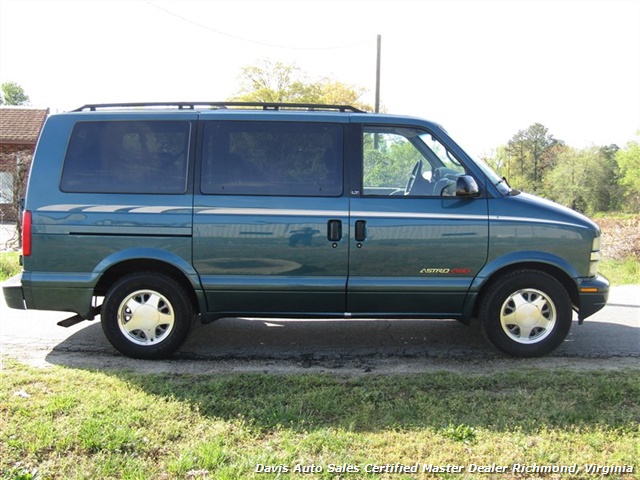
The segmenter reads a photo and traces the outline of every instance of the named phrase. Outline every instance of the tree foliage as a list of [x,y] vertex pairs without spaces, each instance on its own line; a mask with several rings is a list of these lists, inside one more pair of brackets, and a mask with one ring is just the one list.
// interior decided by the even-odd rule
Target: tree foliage
[[503,151],[506,156],[504,160],[509,180],[515,187],[534,192],[540,192],[542,185],[542,181],[546,172],[555,165],[558,155],[564,147],[564,142],[556,139],[549,133],[547,128],[538,122],[525,129],[518,131],[508,143]]
[[596,146],[580,149],[571,148],[562,141],[555,138],[543,125],[537,123],[525,129],[518,131],[507,143],[497,148],[492,156],[485,159],[499,174],[506,177],[512,187],[541,195],[576,210],[590,214],[597,212],[621,209],[637,211],[640,205],[640,141],[631,142],[623,149],[619,149],[617,145]]
[[1,85],[0,90],[1,90],[0,97],[0,105],[18,106],[23,105],[27,105],[29,102],[29,97],[25,93],[21,86],[14,82],[6,82]]
[[365,133],[363,139],[364,185],[369,187],[386,186],[405,187],[409,178],[409,174],[414,165],[422,158],[417,149],[402,136],[384,135],[369,133]]
[[280,62],[264,61],[257,65],[247,66],[243,68],[239,77],[240,83],[240,91],[231,99],[235,101],[289,103],[309,103],[322,104],[349,105],[366,110],[371,110],[370,106],[361,102],[360,97],[365,93],[365,89],[327,78],[314,81],[308,80],[300,68],[295,65],[288,65]]
[[619,171],[615,156],[618,146],[612,145],[607,147],[598,147],[594,146],[583,149],[566,148],[559,154],[556,166],[545,176],[545,196],[572,209],[590,214],[595,212],[608,211],[616,207],[619,199],[618,190]]
[[616,152],[616,157],[620,170],[620,183],[625,200],[625,209],[629,211],[636,212],[640,210],[640,129],[636,134],[636,139],[629,142],[621,149]]

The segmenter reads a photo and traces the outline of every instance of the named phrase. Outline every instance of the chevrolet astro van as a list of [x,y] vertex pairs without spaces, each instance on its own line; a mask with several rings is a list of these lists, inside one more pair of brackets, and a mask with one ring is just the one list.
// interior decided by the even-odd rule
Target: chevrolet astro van
[[468,323],[478,319],[490,343],[516,358],[545,355],[564,342],[575,310],[579,323],[605,306],[609,283],[597,273],[601,244],[600,227],[579,213],[512,188],[483,162],[471,157],[436,123],[404,116],[366,113],[348,106],[203,102],[172,103],[87,105],[74,111],[50,116],[44,125],[32,163],[23,213],[23,272],[3,285],[4,297],[11,308],[74,312],[62,325],[100,316],[104,332],[111,344],[125,356],[154,359],[168,357],[183,344],[196,320],[206,323],[228,316],[315,318],[446,318]]

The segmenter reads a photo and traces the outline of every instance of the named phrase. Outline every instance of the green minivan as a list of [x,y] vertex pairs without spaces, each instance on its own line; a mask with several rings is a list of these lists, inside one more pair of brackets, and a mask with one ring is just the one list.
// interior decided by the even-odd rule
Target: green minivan
[[513,189],[481,161],[472,158],[436,123],[404,116],[366,113],[348,106],[217,102],[88,105],[47,118],[37,145],[28,182],[23,221],[23,272],[2,285],[5,298],[11,308],[75,312],[63,325],[100,316],[105,336],[121,354],[138,358],[167,358],[183,344],[196,320],[205,323],[229,316],[316,318],[447,318],[467,323],[478,318],[488,339],[506,354],[519,357],[541,356],[560,346],[569,331],[575,310],[579,324],[606,304],[609,282],[597,274],[601,239],[599,227],[584,216],[562,206]]

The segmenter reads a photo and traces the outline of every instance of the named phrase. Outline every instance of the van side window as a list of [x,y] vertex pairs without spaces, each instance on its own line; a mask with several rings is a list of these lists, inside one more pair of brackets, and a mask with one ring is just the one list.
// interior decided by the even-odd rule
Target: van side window
[[366,126],[363,135],[363,193],[368,196],[389,195],[420,196],[446,196],[455,195],[456,178],[465,173],[465,169],[451,152],[433,136],[427,132],[412,128],[385,126]]
[[238,194],[284,196],[341,196],[343,189],[343,131],[341,125],[322,123],[227,121],[221,122],[214,121],[206,123],[204,128],[202,156],[201,191],[206,194]]
[[66,192],[89,193],[177,194],[184,194],[187,190],[187,173],[190,126],[189,122],[179,121],[104,121],[100,122],[78,122],[72,133],[65,159],[61,183],[61,190]]

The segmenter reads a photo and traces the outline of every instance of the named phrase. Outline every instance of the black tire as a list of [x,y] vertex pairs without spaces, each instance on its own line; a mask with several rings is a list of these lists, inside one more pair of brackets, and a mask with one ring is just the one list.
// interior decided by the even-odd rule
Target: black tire
[[149,272],[142,272],[126,276],[114,283],[107,293],[101,311],[101,324],[108,341],[121,353],[132,358],[147,359],[158,359],[170,357],[187,338],[194,322],[194,309],[189,297],[183,288],[173,279],[161,274]]
[[480,315],[484,333],[488,340],[505,353],[517,357],[535,357],[545,355],[559,346],[565,339],[570,329],[572,321],[572,307],[570,298],[566,290],[560,282],[547,273],[535,270],[518,270],[499,278],[490,285],[481,300]]

